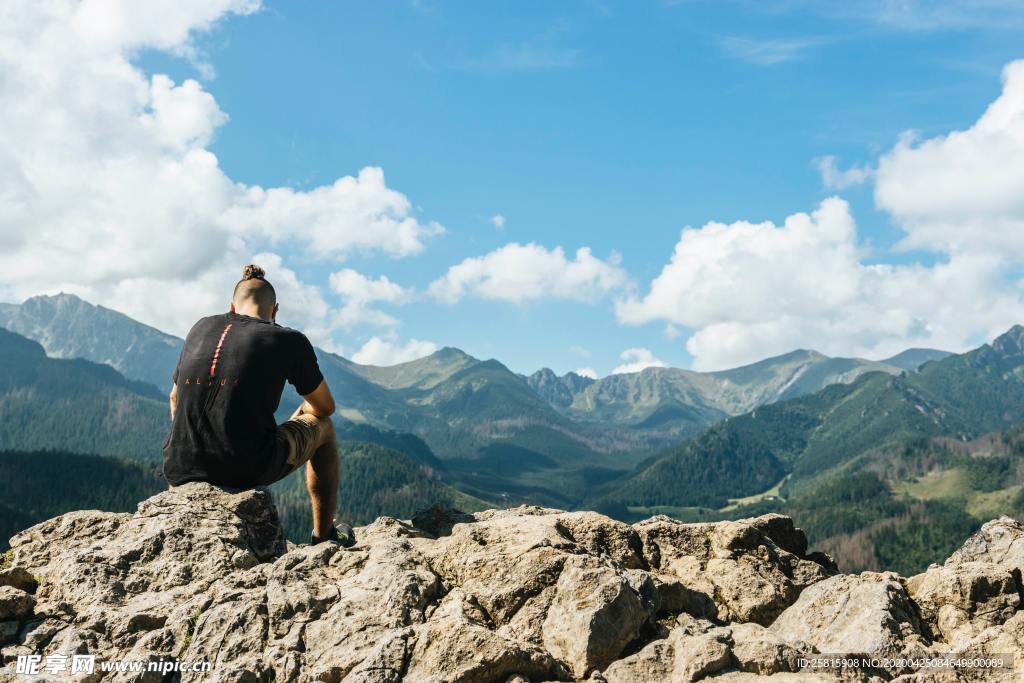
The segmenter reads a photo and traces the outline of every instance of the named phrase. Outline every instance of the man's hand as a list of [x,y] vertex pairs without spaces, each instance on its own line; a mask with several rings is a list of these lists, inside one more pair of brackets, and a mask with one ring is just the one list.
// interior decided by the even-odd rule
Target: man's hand
[[171,419],[173,421],[176,409],[177,399],[177,386],[178,385],[174,384],[171,391],[169,396],[169,400]]
[[335,411],[335,402],[328,386],[324,379],[313,392],[304,396],[304,400],[295,414],[310,414],[320,418],[326,418],[331,416]]

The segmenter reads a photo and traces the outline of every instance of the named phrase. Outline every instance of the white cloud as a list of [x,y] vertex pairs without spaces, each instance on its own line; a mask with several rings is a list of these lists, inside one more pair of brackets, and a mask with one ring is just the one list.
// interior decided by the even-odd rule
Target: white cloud
[[840,190],[865,183],[873,176],[874,170],[867,166],[854,166],[844,170],[838,168],[836,156],[828,155],[815,160],[815,165],[821,176],[824,187],[831,190]]
[[410,339],[403,345],[393,336],[384,338],[373,335],[352,357],[352,361],[366,365],[388,366],[411,361],[434,353],[438,348],[434,342],[415,339]]
[[[841,28],[846,32],[853,30],[850,26],[851,21],[861,22],[886,30],[915,32],[956,31],[979,29],[1014,31],[1024,26],[1024,6],[1017,0],[858,0],[854,3],[847,0],[789,0],[784,3],[771,3],[771,12],[783,11],[800,14],[801,20],[809,14],[818,14],[841,22]],[[685,0],[663,0],[673,5]]]
[[504,229],[506,222],[505,217],[501,214],[496,214],[489,219],[493,226],[499,231]]
[[413,291],[396,284],[383,275],[374,280],[352,269],[344,269],[330,274],[329,281],[332,290],[343,297],[344,303],[334,318],[337,325],[345,328],[364,323],[387,326],[398,325],[398,319],[369,305],[375,302],[402,304],[408,302],[413,295]]
[[949,253],[982,252],[1024,261],[1024,93],[1024,59],[1006,65],[1003,74],[1003,91],[972,127],[918,142],[913,134],[905,134],[899,143],[879,160],[875,196],[878,206],[891,213],[906,232],[904,247],[937,250]]
[[[833,2],[826,5],[828,12],[843,18],[855,18],[869,21],[890,29],[914,31],[930,31],[981,28],[1012,30],[1020,28],[1024,23],[1024,8],[1018,0],[893,0],[862,0],[858,2]],[[815,10],[823,5],[816,0],[808,6]]]
[[[207,146],[227,118],[212,95],[195,79],[176,83],[162,74],[148,76],[129,61],[140,49],[153,48],[193,58],[197,53],[191,38],[228,15],[253,12],[259,4],[248,0],[215,0],[141,3],[111,0],[11,0],[0,7],[0,223],[0,296],[14,300],[59,289],[75,292],[174,333],[183,334],[196,317],[223,308],[241,266],[257,251],[306,251],[311,258],[340,259],[354,252],[375,251],[398,257],[417,252],[442,226],[418,220],[407,197],[386,186],[381,169],[369,168],[308,192],[245,185],[228,178]],[[320,309],[319,291],[280,269],[274,281],[280,292],[291,289],[300,300],[282,300],[282,310],[298,312],[301,304]],[[301,314],[328,332],[327,315]],[[294,278],[295,287],[285,286],[284,278]]]
[[592,379],[597,379],[599,378],[598,374],[594,368],[590,367],[579,367],[581,368],[576,368],[573,372],[578,375]]
[[803,346],[831,354],[881,358],[915,345],[961,351],[988,340],[1024,319],[1024,191],[1024,63],[1021,59],[1004,67],[1002,93],[971,127],[922,140],[909,131],[872,166],[839,170],[831,156],[818,162],[825,184],[836,188],[874,180],[876,202],[905,234],[898,248],[930,252],[928,260],[890,264],[871,263],[862,249],[848,204],[837,197],[824,200],[813,214],[794,213],[780,227],[770,223],[713,223],[683,230],[671,259],[642,297],[628,297],[616,302],[617,318],[629,325],[657,321],[689,328],[686,346],[697,369],[717,369],[741,364]]
[[694,368],[705,370],[731,367],[808,345],[827,354],[885,357],[911,346],[930,346],[955,350],[967,348],[1000,332],[1024,318],[1020,286],[1007,281],[998,254],[953,254],[935,266],[867,264],[858,247],[856,229],[846,201],[827,198],[813,214],[793,214],[780,227],[770,223],[710,223],[701,228],[684,230],[672,258],[642,297],[618,301],[616,310],[621,321],[633,324],[661,320],[691,328],[686,348],[694,358]]
[[550,250],[535,243],[526,244],[511,243],[480,257],[469,258],[450,268],[444,276],[431,283],[428,291],[431,296],[446,303],[455,303],[470,294],[486,299],[502,300],[517,303],[544,298],[567,299],[590,302],[626,283],[626,273],[619,267],[617,255],[605,262],[593,256],[589,248],[584,247],[577,250],[573,260],[568,260],[561,246]]
[[650,350],[645,348],[630,348],[623,351],[620,355],[620,359],[627,362],[614,368],[611,374],[620,374],[635,373],[651,367],[666,367],[665,363],[654,356]]
[[808,315],[819,315],[849,303],[857,294],[856,288],[832,275],[845,272],[856,263],[857,251],[853,242],[854,226],[847,202],[833,197],[824,201],[814,215],[794,214],[780,228],[768,222],[756,224],[743,221],[727,225],[712,222],[699,229],[688,228],[683,231],[670,262],[652,283],[649,293],[641,299],[631,298],[618,302],[617,313],[623,322],[637,324],[660,319],[689,327],[699,327],[715,323],[758,320],[778,313],[779,308],[798,301]]
[[[331,334],[334,327],[330,320],[330,307],[324,299],[319,287],[302,282],[294,271],[284,266],[282,258],[274,253],[262,253],[254,256],[252,261],[266,269],[267,277],[273,284],[278,297],[279,307],[278,321],[282,324],[302,329],[314,344],[318,344],[326,347],[331,345]],[[241,273],[232,273],[232,281],[238,278]]]
[[302,242],[315,257],[343,257],[354,251],[379,250],[398,257],[417,253],[423,249],[425,239],[443,232],[443,227],[433,222],[423,224],[413,216],[410,202],[404,195],[387,187],[381,168],[368,167],[361,170],[356,177],[340,177],[334,184],[303,192],[284,187],[273,188],[249,187],[224,214],[224,222],[237,233],[249,236],[255,234],[267,238],[273,243],[289,240]]
[[802,59],[808,50],[825,42],[820,38],[774,39],[759,39],[736,36],[730,36],[721,39],[721,47],[729,55],[737,59],[761,66],[768,66]]

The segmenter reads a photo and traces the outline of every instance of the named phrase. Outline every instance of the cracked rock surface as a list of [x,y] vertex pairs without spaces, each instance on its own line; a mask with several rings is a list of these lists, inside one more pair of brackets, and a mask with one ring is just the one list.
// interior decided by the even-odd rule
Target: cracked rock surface
[[[630,526],[595,513],[524,507],[471,514],[434,510],[409,523],[386,517],[357,530],[358,545],[346,550],[332,543],[297,547],[285,541],[271,497],[264,491],[229,492],[197,482],[164,492],[140,504],[135,514],[76,511],[34,526],[12,538],[12,565],[0,571],[0,680],[32,680],[12,672],[17,655],[94,654],[97,661],[210,661],[211,673],[110,672],[41,674],[34,680],[129,681],[375,682],[420,681],[508,682],[585,680],[618,683],[713,680],[847,681],[1011,680],[1024,674],[1024,618],[1021,614],[1024,526],[1006,517],[988,523],[943,565],[906,580],[892,573],[839,574],[828,556],[808,552],[804,534],[780,514],[720,523],[686,524],[660,516]],[[861,654],[896,658],[953,653],[1017,655],[1017,671],[921,673],[897,664],[856,670],[807,669],[806,661],[825,654]]]

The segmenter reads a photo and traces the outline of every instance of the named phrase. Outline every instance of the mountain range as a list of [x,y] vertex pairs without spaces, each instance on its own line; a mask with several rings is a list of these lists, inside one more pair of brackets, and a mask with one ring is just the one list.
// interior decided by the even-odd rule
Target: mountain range
[[[688,520],[724,519],[776,511],[792,515],[814,540],[852,567],[916,570],[947,549],[948,540],[971,532],[983,517],[1024,512],[1024,328],[1016,326],[990,343],[961,355],[917,348],[880,361],[828,357],[803,349],[736,369],[707,373],[665,367],[595,379],[543,369],[524,377],[495,360],[480,360],[451,347],[421,359],[389,367],[364,366],[318,348],[320,364],[339,401],[338,424],[353,481],[345,496],[360,501],[349,515],[403,511],[433,498],[466,508],[526,502],[559,507],[596,509],[628,521],[660,512]],[[142,463],[156,461],[167,422],[166,394],[149,382],[169,375],[181,340],[71,296],[59,295],[2,307],[3,321],[16,321],[25,336],[0,329],[0,446],[20,453],[43,448],[111,456]],[[301,487],[292,481],[278,490],[290,527],[303,527]],[[102,361],[131,357],[120,372]],[[13,514],[24,514],[25,506],[3,501]],[[282,404],[282,415],[299,400],[292,396]]]
[[56,358],[81,358],[111,366],[128,378],[146,382],[168,392],[183,340],[136,321],[123,314],[104,307],[91,304],[73,295],[61,294],[54,296],[39,296],[28,299],[20,305],[0,302],[0,326],[42,344],[48,356]]
[[[830,476],[838,468],[849,469],[865,454],[908,439],[948,436],[965,441],[990,432],[1007,430],[1024,420],[1024,327],[1016,326],[990,343],[972,351],[926,364],[917,372],[894,376],[883,373],[868,373],[849,384],[836,384],[800,398],[772,403],[723,421],[644,464],[631,477],[617,483],[616,495],[625,501],[658,499],[660,504],[677,505],[725,503],[725,497],[741,497],[762,491],[785,474],[791,475],[790,490],[804,482]],[[720,468],[728,457],[752,471],[750,479],[725,470],[722,478],[709,477],[714,468]],[[687,476],[699,477],[691,486],[686,480]]]
[[[773,510],[793,514],[817,541],[842,557],[841,544],[852,545],[866,568],[887,565],[877,554],[872,534],[905,532],[919,537],[921,558],[939,552],[942,539],[967,531],[987,512],[1024,514],[1024,327],[1016,326],[990,343],[969,352],[926,363],[917,372],[898,375],[868,373],[849,384],[836,384],[810,395],[761,406],[740,416],[731,417],[641,463],[632,473],[608,483],[583,505],[630,519],[661,512],[692,519],[741,517]],[[905,537],[898,544],[903,558],[914,555]]]
[[16,449],[28,451],[52,449],[125,457],[137,460],[157,460],[169,424],[167,398],[151,384],[127,379],[110,366],[81,359],[49,358],[39,343],[0,328],[0,449]]
[[[732,370],[704,373],[675,368],[650,368],[637,373],[613,375],[595,380],[572,373],[559,377],[548,368],[523,377],[494,359],[480,360],[450,346],[418,360],[389,367],[362,365],[317,348],[321,368],[339,402],[339,419],[418,435],[448,467],[451,479],[480,497],[566,506],[577,505],[594,485],[623,474],[643,458],[717,422],[763,404],[815,392],[830,384],[851,382],[874,370],[895,376],[924,362],[948,356],[942,351],[915,349],[885,361],[828,357],[813,351],[797,351]],[[78,357],[112,366],[126,377],[167,389],[183,340],[142,324],[125,315],[66,294],[33,297],[20,305],[4,304],[0,309],[0,325],[40,343],[49,355],[58,358]],[[282,415],[296,406],[298,398],[289,395],[283,402]]]
[[926,362],[947,357],[949,352],[927,349],[910,349],[889,359],[874,361],[857,358],[833,358],[811,350],[798,350],[738,368],[714,372],[703,372],[667,367],[651,367],[635,373],[616,374],[594,380],[571,372],[559,378],[547,367],[529,376],[526,380],[538,394],[566,414],[579,419],[609,422],[647,428],[674,426],[683,432],[701,428],[728,416],[741,414],[761,405],[815,392],[831,384],[849,384],[867,372],[882,372],[893,375],[915,370]]

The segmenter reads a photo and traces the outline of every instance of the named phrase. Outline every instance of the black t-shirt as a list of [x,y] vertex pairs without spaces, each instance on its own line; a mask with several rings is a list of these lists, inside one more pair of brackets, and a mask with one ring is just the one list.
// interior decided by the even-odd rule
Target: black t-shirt
[[188,333],[173,379],[177,387],[177,405],[170,432],[164,447],[164,476],[172,486],[191,481],[204,481],[225,486],[248,486],[253,484],[274,460],[276,423],[274,418],[286,381],[292,384],[301,396],[316,390],[323,378],[312,345],[302,333],[255,317],[228,313],[202,318]]

